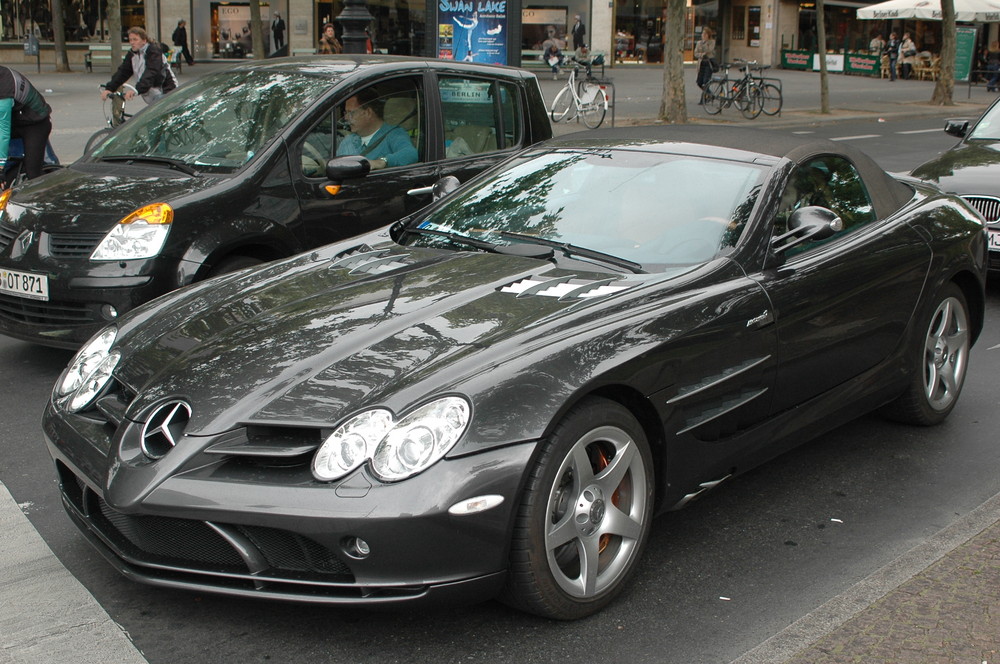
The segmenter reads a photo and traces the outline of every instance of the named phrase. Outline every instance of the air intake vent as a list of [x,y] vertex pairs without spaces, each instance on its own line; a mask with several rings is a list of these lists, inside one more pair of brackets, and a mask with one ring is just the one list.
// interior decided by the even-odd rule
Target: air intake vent
[[373,274],[386,272],[405,267],[406,263],[400,260],[398,256],[391,255],[388,249],[378,250],[373,250],[366,246],[363,246],[339,256],[333,260],[332,267],[346,269],[353,273],[362,273]]

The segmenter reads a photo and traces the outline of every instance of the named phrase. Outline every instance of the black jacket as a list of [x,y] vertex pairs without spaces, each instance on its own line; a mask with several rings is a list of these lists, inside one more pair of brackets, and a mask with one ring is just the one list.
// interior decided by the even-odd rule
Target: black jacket
[[[172,74],[168,74],[163,53],[158,45],[148,41],[144,53],[145,69],[135,86],[140,96],[156,86],[162,88],[163,92],[168,92],[176,88],[176,81]],[[130,50],[126,54],[122,63],[111,79],[105,86],[108,90],[116,91],[134,75],[132,59],[134,53]]]

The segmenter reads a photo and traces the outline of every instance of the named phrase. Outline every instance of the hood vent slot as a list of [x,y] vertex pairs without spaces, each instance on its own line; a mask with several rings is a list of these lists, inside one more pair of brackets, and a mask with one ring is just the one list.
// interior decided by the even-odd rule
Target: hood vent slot
[[534,277],[525,278],[501,288],[500,292],[515,294],[517,298],[533,296],[552,297],[557,298],[561,301],[570,301],[612,295],[630,288],[634,285],[614,279],[608,279],[589,281],[566,276],[552,279],[542,279]]
[[369,274],[382,273],[402,268],[408,265],[397,256],[390,254],[389,249],[373,250],[366,246],[362,246],[348,253],[342,254],[333,260],[331,267],[347,269],[352,274],[364,273]]

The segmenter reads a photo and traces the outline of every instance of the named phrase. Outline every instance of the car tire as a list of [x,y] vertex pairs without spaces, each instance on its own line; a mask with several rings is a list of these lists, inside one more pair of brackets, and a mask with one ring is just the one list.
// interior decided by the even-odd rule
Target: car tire
[[567,620],[583,618],[602,609],[618,595],[634,571],[649,533],[654,506],[654,478],[651,452],[643,430],[636,418],[620,404],[603,398],[588,398],[573,408],[542,443],[542,450],[527,480],[513,528],[508,578],[502,599],[516,608],[548,618]]
[[937,424],[944,420],[955,406],[964,383],[972,340],[969,324],[969,311],[965,296],[956,284],[948,284],[939,294],[929,316],[919,329],[919,335],[908,353],[907,362],[912,363],[910,385],[898,399],[887,406],[884,412],[891,419],[910,424],[928,426]]
[[225,258],[209,271],[208,277],[210,278],[237,271],[243,269],[260,265],[263,261],[255,257],[238,255],[234,255]]

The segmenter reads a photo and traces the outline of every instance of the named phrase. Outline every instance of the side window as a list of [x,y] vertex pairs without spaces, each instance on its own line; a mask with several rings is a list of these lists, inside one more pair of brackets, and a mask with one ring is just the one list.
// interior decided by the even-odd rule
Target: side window
[[334,109],[312,128],[303,141],[301,149],[302,173],[308,177],[323,177],[326,161],[334,156],[361,155],[371,160],[373,170],[401,167],[424,161],[425,149],[425,110],[424,97],[417,78],[401,78],[388,80],[359,90],[338,104]]
[[[875,210],[863,181],[854,166],[842,157],[827,155],[796,166],[792,171],[785,189],[782,194],[774,221],[774,236],[787,232],[788,219],[795,210],[808,206],[821,206],[834,211],[844,221],[844,230],[835,237],[854,231],[876,220]],[[793,249],[788,253],[793,254],[819,245],[824,242],[809,242]]]
[[520,144],[522,131],[521,106],[518,89],[515,85],[461,77],[446,76],[440,79],[439,84],[445,133],[445,155],[450,158],[483,153],[508,148]]

